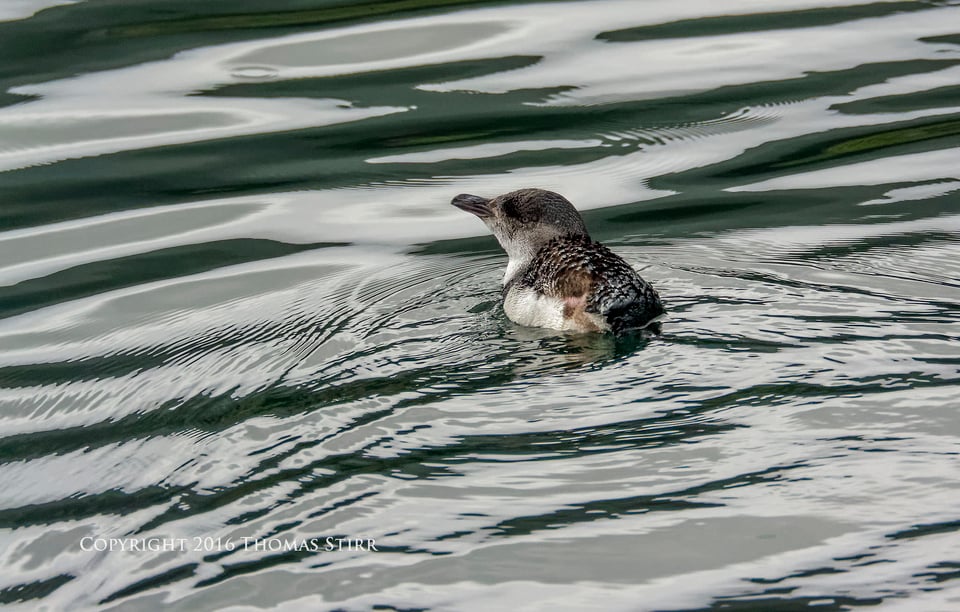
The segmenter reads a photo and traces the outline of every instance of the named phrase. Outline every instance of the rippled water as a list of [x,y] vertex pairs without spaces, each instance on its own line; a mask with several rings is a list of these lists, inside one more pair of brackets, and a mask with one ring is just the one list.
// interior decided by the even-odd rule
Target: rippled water
[[[613,0],[526,4],[459,0],[222,2],[5,0],[0,6],[0,470],[0,601],[27,609],[380,609],[827,610],[879,605],[891,610],[959,610],[960,602],[960,7],[956,2]],[[491,195],[528,185],[561,191],[583,209],[589,227],[656,285],[670,310],[660,338],[617,340],[521,328],[505,320],[498,303],[504,256],[479,222],[447,204],[460,191]],[[297,543],[329,538],[374,539],[376,550],[306,550]],[[186,546],[129,551],[134,541]]]

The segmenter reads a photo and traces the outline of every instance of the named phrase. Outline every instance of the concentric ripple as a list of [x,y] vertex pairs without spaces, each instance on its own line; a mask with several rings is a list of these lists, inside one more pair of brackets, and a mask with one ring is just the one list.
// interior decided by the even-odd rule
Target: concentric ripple
[[[960,97],[960,6],[942,1],[821,0],[640,3],[630,0],[507,3],[466,0],[336,3],[314,0],[133,3],[41,1],[0,6],[0,603],[19,609],[190,610],[312,609],[561,610],[838,610],[881,605],[888,610],[958,609],[960,382]],[[504,256],[480,222],[447,204],[459,192],[495,195],[524,185],[555,189],[578,204],[591,230],[656,286],[669,310],[659,337],[568,336],[514,325],[498,306]],[[377,543],[331,550],[302,546],[326,538]],[[184,543],[155,549],[130,542]]]

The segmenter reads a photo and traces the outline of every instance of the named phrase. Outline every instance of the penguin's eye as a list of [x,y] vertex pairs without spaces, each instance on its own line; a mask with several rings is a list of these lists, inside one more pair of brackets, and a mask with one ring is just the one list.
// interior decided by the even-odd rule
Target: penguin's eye
[[535,207],[527,203],[520,202],[518,198],[510,198],[503,201],[502,206],[503,213],[508,217],[515,219],[523,223],[527,223],[536,220]]

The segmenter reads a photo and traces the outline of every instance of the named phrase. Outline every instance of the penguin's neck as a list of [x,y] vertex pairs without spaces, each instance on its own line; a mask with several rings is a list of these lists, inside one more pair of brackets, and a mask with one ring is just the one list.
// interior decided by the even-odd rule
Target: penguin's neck
[[528,268],[531,263],[533,258],[532,254],[524,254],[524,256],[510,256],[508,262],[502,283],[505,287],[513,282]]

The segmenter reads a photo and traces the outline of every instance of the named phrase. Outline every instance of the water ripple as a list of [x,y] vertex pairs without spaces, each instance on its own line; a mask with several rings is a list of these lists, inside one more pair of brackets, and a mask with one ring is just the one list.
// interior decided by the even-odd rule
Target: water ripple
[[[324,7],[285,1],[268,9],[241,2],[231,8],[177,2],[104,11],[101,3],[20,2],[0,10],[0,169],[5,177],[0,236],[0,603],[33,609],[435,608],[440,609],[637,609],[853,607],[952,609],[959,533],[956,506],[960,387],[957,184],[957,3],[795,0],[775,6],[745,1],[497,3],[407,0]],[[583,209],[588,227],[656,285],[669,309],[661,335],[641,338],[566,335],[514,325],[499,308],[503,255],[478,221],[447,205],[454,193],[498,194],[523,185],[556,189]],[[89,550],[83,538],[184,538],[184,550]],[[374,539],[380,549],[308,550],[282,545],[326,537]]]

